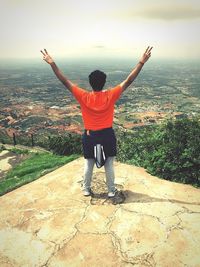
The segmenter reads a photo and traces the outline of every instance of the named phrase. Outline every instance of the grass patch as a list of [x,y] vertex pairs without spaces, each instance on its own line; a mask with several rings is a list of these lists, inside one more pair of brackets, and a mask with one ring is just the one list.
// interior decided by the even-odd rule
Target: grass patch
[[29,154],[30,153],[28,149],[20,149],[13,147],[15,148],[11,148],[7,149],[7,150],[12,152],[16,154]]
[[[62,156],[53,154],[46,152],[37,152],[35,153],[31,152],[30,157],[23,161],[8,172],[5,178],[3,178],[0,182],[0,196],[21,186],[35,180],[44,175],[67,163],[76,159],[80,156],[78,155]],[[25,155],[28,152],[24,151]],[[21,151],[17,151],[18,154]]]

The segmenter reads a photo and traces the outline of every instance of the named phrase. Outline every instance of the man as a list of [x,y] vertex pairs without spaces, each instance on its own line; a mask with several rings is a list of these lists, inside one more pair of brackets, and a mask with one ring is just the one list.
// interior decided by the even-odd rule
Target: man
[[89,92],[75,85],[65,76],[64,76],[55,63],[52,57],[48,54],[47,50],[41,51],[43,58],[51,67],[57,77],[74,96],[79,103],[81,107],[82,116],[85,130],[82,136],[82,142],[85,161],[83,188],[83,192],[84,196],[88,196],[92,194],[91,188],[91,184],[93,169],[95,162],[98,168],[104,165],[106,176],[106,181],[108,189],[108,197],[114,197],[117,191],[114,184],[115,176],[113,166],[113,161],[116,154],[116,139],[114,131],[112,127],[113,122],[114,106],[116,102],[120,97],[121,95],[135,79],[144,65],[150,57],[152,48],[148,46],[145,52],[138,63],[126,79],[121,83],[109,90],[102,90],[106,81],[106,74],[98,70],[92,72],[89,76],[89,81],[92,88],[92,92]]

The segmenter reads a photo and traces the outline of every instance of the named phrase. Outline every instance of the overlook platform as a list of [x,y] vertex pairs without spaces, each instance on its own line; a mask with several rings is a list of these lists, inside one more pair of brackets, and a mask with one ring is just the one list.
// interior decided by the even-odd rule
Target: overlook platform
[[130,266],[142,267],[146,266],[171,267],[196,267],[200,266],[200,190],[188,185],[166,181],[150,175],[142,168],[115,162],[116,180],[116,185],[118,189],[123,191],[126,198],[124,203],[113,205],[112,201],[107,198],[107,189],[105,183],[104,168],[94,170],[93,188],[95,195],[91,197],[83,197],[81,187],[84,159],[80,158],[34,181],[0,197],[0,267],[68,267],[113,266],[117,267]]

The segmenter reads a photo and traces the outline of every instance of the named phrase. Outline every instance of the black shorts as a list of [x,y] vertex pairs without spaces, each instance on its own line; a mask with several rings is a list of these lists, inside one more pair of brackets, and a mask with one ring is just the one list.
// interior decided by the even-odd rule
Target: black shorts
[[101,130],[95,131],[89,130],[89,135],[87,135],[87,131],[85,130],[83,135],[82,136],[82,142],[84,158],[88,159],[89,158],[94,158],[94,147],[96,144],[100,144],[103,146],[105,155],[107,159],[107,157],[116,156],[117,151],[116,148],[116,137],[113,128],[106,128]]

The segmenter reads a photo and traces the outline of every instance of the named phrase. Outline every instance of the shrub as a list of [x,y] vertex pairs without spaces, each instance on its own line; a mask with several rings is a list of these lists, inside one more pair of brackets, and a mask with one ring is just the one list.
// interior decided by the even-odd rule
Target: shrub
[[139,166],[145,167],[151,174],[159,176],[166,179],[185,183],[189,183],[200,187],[200,121],[196,118],[191,119],[185,118],[180,120],[171,120],[167,121],[161,125],[145,128],[132,133],[119,133],[118,141],[118,154],[117,159],[121,161],[130,163]]
[[81,135],[72,133],[68,133],[67,135],[63,136],[49,136],[49,149],[54,153],[61,155],[82,154],[81,139]]

